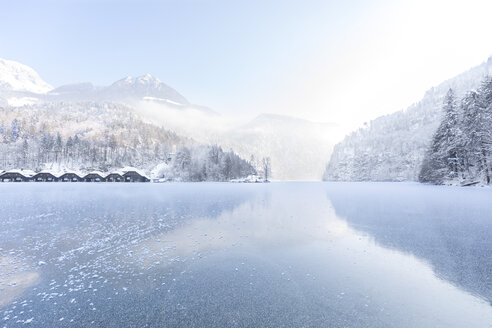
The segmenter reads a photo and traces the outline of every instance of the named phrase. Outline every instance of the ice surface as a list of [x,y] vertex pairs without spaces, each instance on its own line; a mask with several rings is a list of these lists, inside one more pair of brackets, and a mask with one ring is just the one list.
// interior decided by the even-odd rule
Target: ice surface
[[[473,189],[389,183],[306,183],[238,184],[217,183],[184,184],[66,184],[0,183],[0,260],[0,300],[0,323],[2,327],[60,327],[64,326],[135,327],[226,327],[234,326],[287,327],[488,327],[492,321],[491,244],[492,221],[489,213],[492,188]],[[20,285],[26,274],[32,277],[28,284]],[[17,289],[16,294],[5,298],[6,291]]]

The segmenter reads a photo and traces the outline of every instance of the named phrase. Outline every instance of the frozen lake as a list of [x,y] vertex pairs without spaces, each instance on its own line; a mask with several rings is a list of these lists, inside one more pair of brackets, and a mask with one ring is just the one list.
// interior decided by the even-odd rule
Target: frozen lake
[[492,327],[492,188],[460,188],[391,183],[301,183],[233,184],[220,183],[176,184],[0,183],[0,327],[330,327]]

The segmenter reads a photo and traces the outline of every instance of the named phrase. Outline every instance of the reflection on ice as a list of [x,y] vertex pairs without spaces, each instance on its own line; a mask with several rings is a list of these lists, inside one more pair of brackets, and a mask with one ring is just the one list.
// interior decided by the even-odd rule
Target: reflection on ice
[[11,302],[19,296],[29,287],[37,283],[39,275],[36,271],[26,271],[22,269],[23,264],[10,257],[0,257],[0,308]]
[[329,202],[322,198],[323,194],[314,195],[305,206],[299,206],[295,195],[287,193],[280,196],[267,193],[259,193],[256,197],[230,211],[224,211],[212,220],[208,218],[196,218],[181,226],[158,235],[147,241],[138,245],[133,251],[141,259],[146,259],[144,265],[158,262],[163,265],[169,264],[177,260],[195,259],[205,256],[208,251],[233,249],[253,245],[258,248],[271,248],[295,245],[300,246],[317,240],[330,241],[337,236],[349,233],[346,222],[337,218]]
[[380,245],[415,255],[429,264],[438,276],[485,299],[492,304],[492,261],[490,256],[492,249],[492,223],[490,209],[491,189],[446,187],[414,184],[374,183],[339,183],[327,185],[328,198],[334,205],[337,214],[347,221],[351,227],[370,236]]

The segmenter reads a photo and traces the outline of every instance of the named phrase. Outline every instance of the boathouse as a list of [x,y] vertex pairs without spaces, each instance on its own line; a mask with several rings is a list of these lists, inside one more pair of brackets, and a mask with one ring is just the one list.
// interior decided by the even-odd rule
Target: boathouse
[[105,182],[105,176],[102,172],[98,171],[92,171],[83,177],[83,180],[86,182]]
[[105,177],[106,182],[123,182],[124,180],[123,173],[117,172],[113,172],[109,174]]
[[137,169],[133,168],[126,168],[122,170],[124,172],[123,176],[125,182],[150,182],[150,180],[144,173]]
[[35,174],[32,178],[33,181],[38,182],[54,182],[58,180],[58,178],[54,173],[50,171],[45,170]]
[[83,174],[77,171],[73,171],[55,172],[51,170],[44,170],[37,173],[30,170],[12,170],[4,171],[0,170],[0,182],[22,182],[26,181],[47,182],[127,182],[151,182],[150,178],[143,172],[133,167],[129,167],[109,173],[104,173],[100,171],[93,171],[86,174]]
[[73,171],[69,171],[71,172],[66,172],[59,176],[58,181],[65,182],[78,182],[83,181],[82,175],[80,173]]
[[20,182],[31,181],[32,176],[35,174],[33,171],[27,170],[9,170],[0,174],[0,181],[5,182]]

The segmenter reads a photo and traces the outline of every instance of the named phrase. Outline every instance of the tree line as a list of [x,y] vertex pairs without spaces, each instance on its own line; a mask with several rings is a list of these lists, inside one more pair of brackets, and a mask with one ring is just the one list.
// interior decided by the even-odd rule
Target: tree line
[[178,150],[169,163],[169,168],[162,173],[163,178],[169,177],[176,180],[189,181],[227,181],[257,174],[257,170],[254,166],[254,164],[243,159],[232,151],[224,152],[221,147],[214,145],[212,146],[200,146],[192,148],[182,147]]

